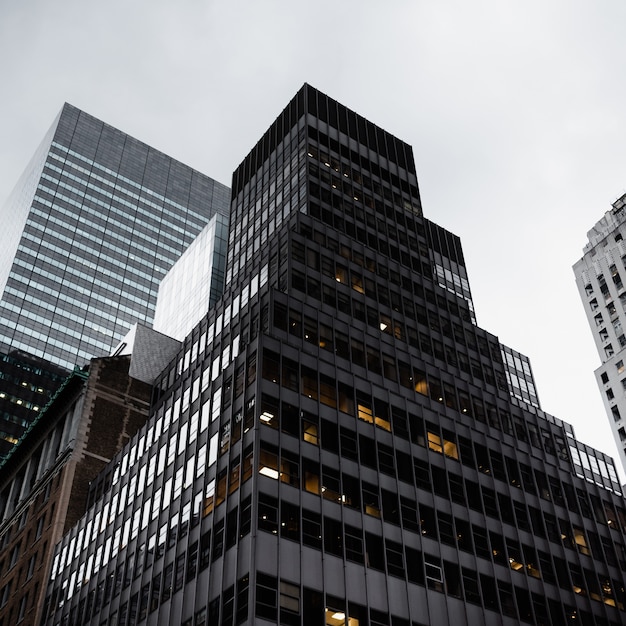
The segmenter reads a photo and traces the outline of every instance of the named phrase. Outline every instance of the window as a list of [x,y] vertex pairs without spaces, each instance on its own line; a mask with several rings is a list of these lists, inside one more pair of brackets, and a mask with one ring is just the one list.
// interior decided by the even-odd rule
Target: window
[[298,455],[294,455],[283,449],[281,460],[280,480],[284,483],[297,487],[299,486],[299,459]]
[[344,534],[345,551],[347,560],[359,563],[363,563],[364,561],[362,530],[360,529],[346,524]]
[[319,447],[318,426],[317,422],[312,421],[309,418],[315,419],[314,416],[310,416],[309,414],[303,414],[302,421],[302,438],[305,442],[310,443]]
[[392,448],[381,443],[379,443],[377,447],[378,449],[378,459],[379,467],[380,471],[389,475],[395,477],[395,468],[394,457]]
[[434,540],[438,540],[438,536],[435,516],[435,512],[432,508],[425,505],[420,505],[419,509],[420,517],[420,526],[422,535],[433,538]]
[[278,401],[272,397],[264,393],[262,396],[260,413],[259,418],[261,424],[269,426],[276,429],[279,425],[279,408]]
[[583,529],[575,526],[574,525],[573,530],[575,543],[579,551],[583,554],[590,555],[590,551],[587,542]]
[[6,605],[10,596],[12,581],[8,581],[0,591],[0,608]]
[[256,595],[256,616],[261,618],[275,621],[277,610],[277,578],[258,572],[257,572]]
[[428,445],[429,449],[440,454],[444,453],[443,452],[443,447],[441,438],[438,434],[428,431],[427,434],[428,441]]
[[339,477],[338,470],[327,466],[322,466],[322,498],[336,502],[341,502],[342,498],[340,491]]
[[34,573],[36,558],[36,554],[29,559],[26,576],[26,580],[30,580],[32,577]]
[[399,577],[405,579],[405,570],[403,558],[402,545],[390,540],[385,541],[386,550],[387,570],[390,575]]
[[[480,594],[478,582],[478,575],[476,571],[466,568],[462,568],[462,576],[466,602],[472,603],[480,605]],[[446,575],[447,573],[447,567],[446,569]]]
[[370,401],[362,397],[361,398],[357,392],[357,414],[358,418],[362,420],[370,423],[374,422],[372,409]]
[[337,408],[337,397],[336,393],[335,380],[322,374],[320,377],[320,402],[333,408]]
[[378,486],[363,481],[362,486],[362,496],[364,513],[380,518],[381,514],[378,490]]
[[263,475],[276,480],[279,476],[278,465],[278,458],[277,453],[273,446],[269,450],[269,444],[266,444],[266,447],[261,449],[260,453],[259,468],[259,473]]
[[321,520],[321,516],[317,513],[304,509],[302,511],[302,540],[303,544],[319,549],[321,546],[322,533]]
[[278,354],[269,350],[265,350],[263,354],[263,363],[262,374],[263,378],[272,382],[277,383],[279,382],[280,370],[280,358]]
[[14,546],[12,550],[10,559],[9,568],[10,569],[15,566],[19,556],[21,544],[21,541]]
[[297,586],[282,580],[280,582],[280,595],[279,599],[280,607],[280,620],[281,624],[299,626],[300,622],[299,616],[300,612],[300,588]]
[[168,601],[170,599],[172,591],[173,564],[174,563],[169,563],[164,570],[163,583],[161,595],[161,603]]
[[299,366],[297,362],[283,356],[282,365],[282,386],[293,391],[298,392],[299,390],[299,379],[298,381]]
[[26,608],[28,599],[28,593],[27,593],[21,598],[17,617],[17,621],[18,623],[22,621],[25,615]]
[[357,461],[358,459],[358,454],[357,441],[352,430],[342,427],[340,427],[340,438],[341,456],[350,459]]
[[258,523],[259,529],[269,532],[276,535],[278,531],[278,500],[270,496],[261,493],[259,496],[259,518]]
[[380,536],[365,532],[366,550],[366,565],[371,568],[380,570],[384,572],[385,570],[385,557],[382,538]]
[[425,570],[427,586],[432,589],[443,593],[444,590],[443,585],[443,574],[438,558],[431,555],[424,554],[424,558]]
[[354,390],[351,386],[338,382],[338,406],[339,410],[350,415],[354,415]]
[[302,476],[303,484],[303,488],[307,491],[319,495],[320,493],[320,481],[319,468],[317,462],[314,462],[308,459],[303,459],[302,463],[303,467],[303,472]]
[[309,367],[302,366],[301,371],[301,393],[306,396],[312,399],[317,400],[318,395],[317,372]]
[[325,516],[323,528],[324,546],[325,552],[339,557],[343,557],[343,534],[341,522]]
[[375,414],[374,421],[376,425],[380,427],[389,432],[391,432],[390,411],[389,405],[385,402],[379,399],[375,399],[374,405],[375,409]]
[[305,315],[304,320],[304,338],[307,342],[317,346],[319,343],[317,328],[317,321]]

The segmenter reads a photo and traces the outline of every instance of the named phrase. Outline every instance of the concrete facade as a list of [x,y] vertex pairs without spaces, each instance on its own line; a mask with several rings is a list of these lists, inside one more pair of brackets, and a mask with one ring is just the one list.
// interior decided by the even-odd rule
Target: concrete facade
[[614,202],[611,210],[607,212],[588,233],[588,241],[583,250],[583,256],[573,266],[577,286],[600,359],[601,364],[594,372],[623,467],[626,472],[626,290],[624,281],[626,277],[626,194]]

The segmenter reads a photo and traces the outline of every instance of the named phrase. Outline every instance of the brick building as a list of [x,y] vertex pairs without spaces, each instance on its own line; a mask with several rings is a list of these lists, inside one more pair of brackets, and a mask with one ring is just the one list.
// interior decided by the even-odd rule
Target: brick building
[[88,369],[76,370],[68,377],[31,427],[19,445],[15,447],[0,468],[0,624],[34,625],[39,623],[40,613],[55,545],[86,511],[91,481],[146,420],[150,402],[151,384],[129,377],[130,356],[94,358]]

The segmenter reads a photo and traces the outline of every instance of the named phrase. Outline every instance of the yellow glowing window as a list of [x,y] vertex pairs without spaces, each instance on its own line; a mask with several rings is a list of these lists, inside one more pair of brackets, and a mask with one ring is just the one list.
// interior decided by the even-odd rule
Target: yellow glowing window
[[346,615],[343,611],[332,608],[325,608],[325,626],[359,626],[359,622],[358,618],[348,617]]
[[358,275],[353,273],[352,278],[352,288],[356,291],[363,294],[364,292],[363,283],[362,278]]
[[303,440],[306,442],[311,443],[315,445],[319,445],[318,432],[318,428],[316,424],[304,421],[303,424]]
[[386,419],[381,417],[376,416],[375,419],[375,424],[380,427],[388,431],[389,432],[391,432],[391,426],[390,422]]
[[349,281],[348,280],[347,278],[348,274],[347,269],[341,266],[337,265],[335,275],[336,281],[345,284]]
[[372,504],[366,504],[365,507],[365,513],[368,515],[374,516],[375,517],[380,518],[380,509],[376,506]]
[[577,527],[574,527],[574,537],[579,551],[583,554],[589,555],[590,553],[583,530]]
[[453,442],[444,439],[444,444],[443,449],[446,456],[453,458],[457,460],[459,459],[458,450],[457,445]]
[[320,479],[318,475],[314,473],[309,471],[305,471],[304,478],[304,486],[306,491],[316,494],[320,495]]
[[527,566],[527,568],[528,574],[536,578],[541,578],[540,570],[537,568],[535,564],[531,563],[530,562]]
[[441,454],[443,453],[443,448],[442,441],[441,437],[433,433],[428,432],[428,447],[432,450]]
[[358,417],[366,422],[373,423],[373,418],[372,409],[362,404],[358,404]]
[[427,396],[429,395],[428,383],[425,377],[421,377],[418,375],[416,375],[415,380],[415,391],[420,394]]
[[616,602],[613,593],[610,579],[606,578],[601,578],[600,581],[601,583],[602,599],[605,604],[616,607]]

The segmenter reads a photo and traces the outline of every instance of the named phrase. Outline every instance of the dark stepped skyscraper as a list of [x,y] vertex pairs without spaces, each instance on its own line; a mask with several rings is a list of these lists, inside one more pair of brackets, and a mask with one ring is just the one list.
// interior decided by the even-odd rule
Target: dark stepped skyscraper
[[[46,624],[124,624],[366,626],[569,624],[616,626],[625,622],[626,510],[612,460],[576,441],[570,426],[538,409],[536,397],[510,389],[499,341],[476,325],[459,238],[423,218],[411,147],[305,84],[234,173],[225,296],[187,338],[177,358],[156,382],[151,419],[92,485],[91,510],[58,546],[45,606]],[[511,350],[511,368],[530,380],[530,372]]]
[[[229,188],[72,106],[65,104],[6,204],[4,225],[0,235],[0,354],[23,352],[51,362],[34,387],[38,397],[16,394],[12,388],[2,389],[6,394],[7,417],[0,416],[0,457],[6,453],[34,418],[58,385],[53,383],[54,366],[68,369],[86,364],[91,357],[109,354],[135,321],[152,323],[159,282],[214,214],[228,215]],[[7,358],[0,359],[0,375],[15,377]],[[32,381],[23,376],[22,382],[28,392]],[[30,414],[23,415],[27,403]]]

